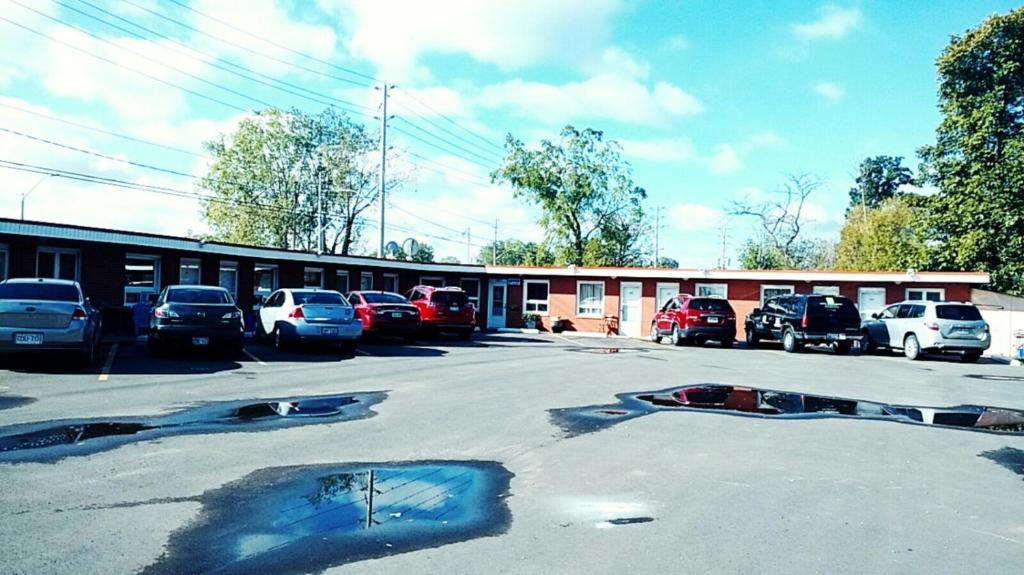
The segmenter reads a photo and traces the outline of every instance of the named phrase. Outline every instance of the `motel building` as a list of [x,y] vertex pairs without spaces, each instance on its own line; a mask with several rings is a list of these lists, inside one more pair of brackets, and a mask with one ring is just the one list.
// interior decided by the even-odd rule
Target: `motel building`
[[497,330],[522,327],[524,313],[539,315],[539,329],[549,330],[556,317],[566,332],[604,333],[611,327],[621,336],[645,337],[656,308],[677,293],[727,298],[737,313],[740,340],[743,336],[742,317],[771,297],[789,293],[839,294],[854,300],[864,317],[900,300],[935,300],[972,301],[972,291],[990,281],[987,272],[864,272],[634,268],[532,267],[421,263],[352,256],[330,255],[202,241],[180,237],[0,218],[0,279],[20,277],[48,277],[78,280],[93,304],[104,309],[105,332],[131,331],[131,308],[171,284],[221,285],[234,295],[240,308],[248,313],[276,288],[287,287],[315,287],[346,292],[357,289],[404,292],[415,285],[460,286],[477,307],[479,328]]

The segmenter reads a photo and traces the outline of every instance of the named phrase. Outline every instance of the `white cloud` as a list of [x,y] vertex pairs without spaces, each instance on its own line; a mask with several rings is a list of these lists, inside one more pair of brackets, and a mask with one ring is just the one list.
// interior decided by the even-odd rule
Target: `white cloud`
[[678,203],[669,208],[670,225],[681,231],[688,232],[707,230],[717,227],[723,220],[725,213],[720,209],[694,203]]
[[13,66],[5,65],[0,65],[0,88],[6,88],[15,81],[27,78],[28,75],[25,71]]
[[663,139],[640,140],[622,139],[618,140],[623,149],[624,155],[636,159],[660,162],[670,162],[681,163],[693,160],[696,156],[694,144],[689,140],[684,138],[661,138]]
[[649,77],[650,65],[646,62],[640,62],[622,49],[617,47],[609,47],[604,51],[600,68],[598,73],[615,75],[640,80],[645,80]]
[[772,149],[785,147],[787,143],[783,138],[773,131],[765,131],[752,134],[748,136],[738,145],[741,152],[745,153],[761,149]]
[[686,49],[690,47],[690,42],[686,37],[681,34],[675,34],[665,39],[661,45],[661,49],[667,51],[678,51]]
[[392,81],[401,82],[419,75],[420,59],[426,54],[464,54],[479,62],[493,64],[505,69],[513,69],[540,63],[581,63],[596,60],[595,55],[601,52],[609,33],[610,18],[621,8],[621,0],[520,0],[516,2],[482,2],[478,0],[441,0],[430,2],[419,0],[321,0],[320,4],[331,9],[352,35],[347,45],[353,55],[367,59],[375,64],[380,74]]
[[823,81],[815,84],[813,88],[815,92],[830,102],[836,102],[845,97],[845,90],[841,85],[831,82]]
[[738,154],[733,146],[729,144],[718,144],[715,149],[715,153],[709,157],[705,158],[705,162],[710,170],[716,174],[727,174],[735,172],[742,168],[742,163]]
[[818,18],[810,22],[793,24],[790,29],[798,37],[805,40],[828,39],[841,39],[863,22],[863,16],[859,8],[843,8],[833,5],[826,5],[818,9]]

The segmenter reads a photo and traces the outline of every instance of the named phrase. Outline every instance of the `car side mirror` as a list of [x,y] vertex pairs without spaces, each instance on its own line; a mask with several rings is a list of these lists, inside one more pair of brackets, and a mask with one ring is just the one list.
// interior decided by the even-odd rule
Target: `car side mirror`
[[872,313],[870,317],[873,319],[879,319],[880,317],[879,313],[875,312],[877,313]]
[[757,307],[753,309],[751,313],[754,314],[758,314],[762,312],[762,309],[758,307]]

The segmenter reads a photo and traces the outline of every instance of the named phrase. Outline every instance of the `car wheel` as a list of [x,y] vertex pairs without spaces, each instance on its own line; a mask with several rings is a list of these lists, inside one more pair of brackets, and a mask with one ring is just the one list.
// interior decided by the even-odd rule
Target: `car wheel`
[[233,356],[241,355],[244,349],[244,338],[240,336],[228,346],[228,353]]
[[470,329],[460,332],[460,338],[463,340],[472,340],[474,331]]
[[258,341],[262,341],[266,340],[268,336],[264,328],[261,320],[257,316],[256,321],[256,327],[254,337],[254,339]]
[[851,349],[851,344],[847,342],[836,342],[833,346],[834,353],[838,355],[848,355]]
[[873,341],[868,331],[864,331],[862,335],[863,336],[861,342],[862,353],[870,354],[877,350],[877,345]]
[[154,356],[158,356],[162,355],[164,350],[163,345],[160,341],[151,336],[147,337],[147,348],[150,355]]
[[357,340],[346,340],[341,343],[341,348],[344,353],[354,353],[357,348]]
[[753,348],[758,346],[760,342],[760,338],[759,337],[754,330],[754,326],[749,324],[745,326],[745,341],[747,346]]
[[964,352],[961,357],[961,361],[965,363],[975,363],[981,358],[981,353],[977,352]]
[[662,338],[658,331],[656,323],[652,323],[650,331],[650,341],[657,344],[661,342]]
[[722,348],[727,349],[732,348],[734,344],[734,340],[732,339],[722,339],[720,343]]
[[798,351],[799,347],[795,334],[791,329],[786,329],[783,334],[782,340],[783,348],[787,353],[794,353]]
[[683,345],[684,339],[681,334],[679,328],[677,324],[673,324],[671,335],[671,343],[676,346],[680,346]]
[[413,335],[408,335],[403,337],[403,342],[407,345],[411,345],[416,343],[416,337]]
[[89,367],[96,363],[96,342],[92,339],[86,347],[79,351],[79,361],[83,367]]
[[915,334],[908,334],[904,341],[904,353],[905,357],[911,360],[916,360],[920,358],[921,354],[921,350],[919,342]]
[[280,351],[284,351],[288,348],[288,343],[282,334],[280,328],[275,328],[272,336],[275,349]]

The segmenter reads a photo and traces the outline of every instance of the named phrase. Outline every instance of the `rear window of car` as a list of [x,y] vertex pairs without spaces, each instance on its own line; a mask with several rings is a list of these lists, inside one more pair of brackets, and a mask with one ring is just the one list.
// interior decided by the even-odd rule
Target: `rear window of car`
[[717,298],[696,298],[691,300],[690,299],[689,309],[704,311],[725,312],[729,312],[733,311],[728,301]]
[[307,304],[336,305],[349,305],[340,293],[322,292],[293,292],[293,299],[297,305]]
[[936,308],[936,315],[938,319],[965,321],[980,321],[983,319],[979,311],[975,306],[967,305],[938,305]]
[[383,293],[369,293],[363,292],[362,295],[366,302],[372,304],[401,304],[408,303],[408,300],[404,297],[398,294],[385,292]]
[[175,288],[168,291],[166,301],[172,303],[201,304],[228,304],[232,303],[230,296],[226,290],[203,289]]
[[809,316],[822,317],[836,315],[842,318],[855,319],[859,319],[859,315],[855,306],[852,301],[847,298],[838,296],[821,296],[819,297],[811,297],[806,299],[807,312]]
[[449,305],[451,304],[464,305],[468,302],[466,292],[457,291],[435,291],[431,296],[431,302]]
[[76,302],[80,300],[78,289],[72,285],[61,285],[41,283],[9,283],[0,285],[0,300],[31,300]]

